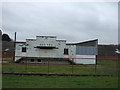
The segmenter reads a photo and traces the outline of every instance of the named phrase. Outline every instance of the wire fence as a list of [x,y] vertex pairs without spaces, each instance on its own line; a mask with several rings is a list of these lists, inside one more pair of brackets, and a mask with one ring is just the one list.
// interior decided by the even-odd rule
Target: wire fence
[[[119,57],[115,60],[97,60],[97,63],[95,64],[75,64],[74,62],[75,58],[71,58],[68,60],[69,59],[59,58],[45,58],[29,59],[27,58],[18,63],[15,63],[11,60],[10,60],[6,62],[3,61],[3,66],[2,71],[5,72],[12,72],[29,73],[43,73],[52,74],[52,73],[56,74],[60,73],[58,74],[107,74],[118,75],[120,70],[119,65]],[[86,58],[87,61],[91,59],[88,58],[88,59]],[[80,58],[79,60],[81,60]],[[77,59],[78,61],[78,58]]]

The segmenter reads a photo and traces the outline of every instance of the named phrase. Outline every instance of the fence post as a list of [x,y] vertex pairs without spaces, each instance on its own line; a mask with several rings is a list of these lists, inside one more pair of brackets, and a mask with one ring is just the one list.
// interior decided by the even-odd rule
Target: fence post
[[96,68],[97,62],[97,56],[96,54],[96,59],[95,68],[95,72],[96,74],[97,66]]
[[48,75],[49,73],[49,57],[48,59]]
[[27,58],[25,59],[26,61],[26,65],[25,70],[27,73]]
[[73,73],[73,57],[72,59],[72,75]]

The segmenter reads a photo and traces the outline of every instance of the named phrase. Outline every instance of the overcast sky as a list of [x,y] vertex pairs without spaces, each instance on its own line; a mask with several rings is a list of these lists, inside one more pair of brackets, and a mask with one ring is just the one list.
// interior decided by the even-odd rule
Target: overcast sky
[[118,3],[116,2],[102,2],[97,3],[91,2],[64,2],[33,2],[22,2],[24,3],[18,2],[9,2],[11,3],[6,2],[2,4],[2,29],[3,33],[5,33],[9,34],[12,39],[14,35],[14,32],[17,32],[17,41],[25,41],[25,39],[30,38],[36,38],[36,36],[45,35],[50,35],[57,36],[58,39],[66,39],[68,43],[69,42],[79,42],[91,40],[96,39],[98,39],[100,44],[117,44],[118,42]]

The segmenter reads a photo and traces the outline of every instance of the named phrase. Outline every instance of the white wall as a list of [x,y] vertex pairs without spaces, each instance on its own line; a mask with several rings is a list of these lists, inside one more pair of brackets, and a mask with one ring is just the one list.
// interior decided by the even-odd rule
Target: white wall
[[68,54],[69,52],[68,57],[69,58],[75,58],[76,56],[76,45],[66,45],[66,48],[68,48]]
[[75,57],[74,61],[77,65],[78,64],[96,64],[96,55],[76,55],[76,59]]
[[24,47],[26,46],[22,43],[16,43],[15,52],[15,61],[21,58],[21,56],[26,57],[26,53],[24,52],[22,52],[22,47]]
[[43,36],[45,37],[39,36],[37,36],[36,39],[36,44],[35,42],[36,46],[41,46],[39,45],[44,46],[56,46],[56,37],[52,37],[48,36],[49,37],[45,36],[47,37]]
[[[56,37],[43,37],[37,36],[39,37],[35,37],[38,39],[26,39],[26,43],[24,46],[24,43],[16,43],[16,48],[15,57],[16,55],[15,60],[17,60],[21,58],[18,56],[31,57],[53,57],[68,58],[77,58],[73,60],[75,61],[74,62],[77,64],[95,64],[96,62],[96,56],[94,55],[76,55],[76,45],[66,45],[66,40],[56,40]],[[45,45],[52,46],[50,45],[57,47],[53,49],[44,49],[36,48],[34,47],[41,46],[47,46]],[[22,47],[26,47],[27,48],[27,52],[25,53],[26,52],[21,52],[22,48]],[[64,55],[64,50],[65,48],[68,49],[68,53],[69,53],[68,55]],[[86,59],[87,58],[89,59]]]
[[33,40],[27,40],[27,44],[28,44],[27,48],[27,52],[26,56],[31,57],[39,57],[39,49],[34,47],[37,45],[36,44],[36,40],[31,41]]
[[54,57],[62,57],[63,59],[64,55],[64,49],[66,46],[66,41],[61,40],[57,40],[56,44],[57,42],[56,46],[57,44],[58,49],[55,49]]
[[[21,52],[22,47],[24,46],[26,46],[21,43],[16,43],[16,52],[15,56],[21,56],[36,57],[64,57],[64,49],[66,46],[66,40],[56,40],[56,37],[51,37],[53,38],[49,37],[47,38],[41,37],[37,37],[37,39],[26,39],[26,45],[29,45],[25,47],[27,48],[27,52],[25,53]],[[36,48],[34,47],[41,46],[46,46],[47,45],[54,46],[57,48],[49,49],[44,49]]]

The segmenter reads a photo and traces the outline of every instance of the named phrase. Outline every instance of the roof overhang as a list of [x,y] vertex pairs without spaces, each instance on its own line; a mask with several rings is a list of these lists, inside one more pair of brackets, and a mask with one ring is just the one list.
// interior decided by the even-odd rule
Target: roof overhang
[[37,46],[34,48],[46,49],[55,49],[57,47],[53,46]]
[[27,43],[25,42],[14,42],[17,43]]

